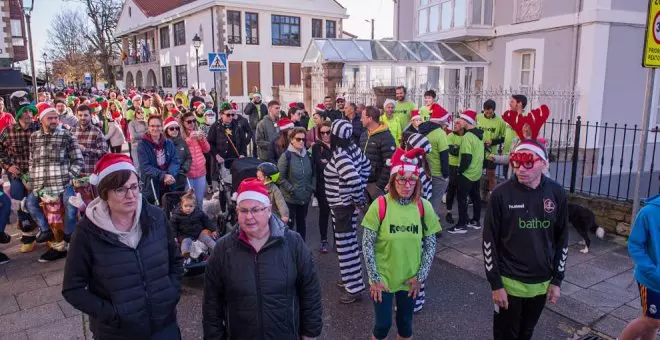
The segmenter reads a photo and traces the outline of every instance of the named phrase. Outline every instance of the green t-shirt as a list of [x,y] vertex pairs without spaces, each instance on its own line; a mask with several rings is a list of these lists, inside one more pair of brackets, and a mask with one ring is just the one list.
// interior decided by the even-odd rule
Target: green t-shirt
[[125,117],[126,120],[131,121],[135,119],[135,112],[133,108],[129,108],[126,112]]
[[425,122],[430,120],[431,112],[428,106],[424,106],[419,109],[419,113],[422,122]]
[[392,119],[388,119],[387,115],[383,113],[380,117],[380,122],[387,125],[390,132],[394,138],[396,146],[397,145],[398,146],[400,142],[400,139],[402,134],[402,130],[400,126],[399,118],[394,114],[393,113]]
[[[134,120],[135,118],[135,113],[134,108],[130,108],[130,109],[126,111],[126,116],[125,118],[130,121]],[[148,120],[149,115],[155,113],[155,108],[143,108],[144,115],[144,119],[145,121]]]
[[508,155],[511,151],[512,144],[514,140],[517,136],[516,132],[507,124],[506,125],[504,139],[503,146],[502,151],[503,149],[503,154]]
[[432,148],[430,154],[426,156],[427,162],[428,162],[431,174],[434,177],[442,177],[442,168],[440,158],[440,153],[448,149],[448,144],[446,132],[442,128],[438,128],[430,132],[427,136],[426,136],[430,143]]
[[397,101],[395,104],[394,114],[399,120],[401,131],[405,130],[406,127],[410,121],[411,111],[417,109],[416,105],[410,101],[401,102],[403,103]]
[[206,119],[205,115],[199,116],[195,113],[194,116],[199,126],[207,125],[206,124]]
[[483,141],[472,132],[468,130],[462,137],[461,144],[459,151],[459,162],[462,155],[465,154],[469,154],[473,156],[470,164],[466,170],[461,174],[471,181],[474,182],[480,179],[482,174],[484,155],[484,150]]
[[523,298],[530,298],[546,294],[549,286],[550,282],[549,280],[544,282],[532,284],[526,283],[502,276],[501,277],[503,286],[508,295]]
[[[449,146],[455,146],[460,149],[461,139],[462,136],[453,132],[448,135],[447,136],[447,142]],[[449,165],[452,166],[458,167],[459,165],[459,159],[458,155],[452,155],[450,152],[449,157]]]
[[[481,129],[484,133],[483,138],[483,142],[495,139],[503,138],[505,133],[505,129],[507,125],[500,116],[495,116],[491,118],[487,118],[484,114],[479,114],[477,117],[477,128]],[[495,151],[497,151],[497,146],[494,146],[487,149],[485,153],[485,157],[487,157]]]
[[421,265],[422,245],[422,238],[439,232],[442,228],[429,200],[422,199],[424,210],[424,227],[422,226],[419,209],[416,203],[403,206],[391,198],[389,194],[385,196],[387,204],[386,213],[382,223],[380,221],[378,200],[374,200],[370,206],[362,222],[362,226],[371,230],[378,232],[375,248],[375,260],[378,273],[390,292],[407,291],[409,287],[404,283],[417,274]]

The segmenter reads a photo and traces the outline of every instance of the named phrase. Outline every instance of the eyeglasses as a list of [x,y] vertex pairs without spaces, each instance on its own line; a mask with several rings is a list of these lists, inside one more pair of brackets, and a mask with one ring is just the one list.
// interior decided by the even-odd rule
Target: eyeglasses
[[129,187],[125,187],[123,186],[112,190],[119,196],[127,197],[129,195],[127,195],[130,190],[135,197],[138,193],[140,188],[138,184],[134,184]]
[[250,209],[244,208],[237,208],[238,213],[241,215],[245,215],[246,217],[250,215],[253,217],[255,217],[259,215],[268,209],[270,208],[268,207],[264,207],[258,208],[260,207],[255,207]]
[[178,127],[171,127],[167,129],[170,131],[180,131],[180,128]]
[[320,135],[330,135],[331,133],[331,131],[320,131]]
[[294,137],[293,140],[298,141],[296,142],[301,142],[305,140],[305,138]]
[[149,125],[149,128],[160,128],[163,126],[159,125]]
[[233,117],[236,115],[234,114],[223,114],[224,116],[229,117]]
[[517,169],[521,167],[521,166],[528,170],[533,168],[536,162],[544,160],[542,158],[528,153],[522,153],[518,152],[510,155],[510,159],[509,162],[512,168]]
[[396,182],[401,185],[405,185],[407,184],[412,185],[416,184],[419,178],[415,176],[410,176],[412,177],[398,177],[396,178]]
[[186,120],[185,123],[188,124],[192,124],[196,123],[196,120],[192,119],[194,120]]

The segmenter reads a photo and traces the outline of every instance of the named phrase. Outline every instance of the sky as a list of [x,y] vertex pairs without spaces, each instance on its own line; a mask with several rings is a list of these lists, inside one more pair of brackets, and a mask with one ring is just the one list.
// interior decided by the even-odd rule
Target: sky
[[[344,31],[357,35],[361,38],[370,38],[371,25],[366,20],[375,19],[375,38],[380,38],[393,37],[393,0],[336,0],[347,9],[349,19],[344,20]],[[34,43],[35,56],[38,61],[37,66],[38,69],[43,69],[43,58],[41,57],[47,47],[48,31],[54,16],[60,11],[67,8],[81,8],[81,5],[74,1],[58,0],[35,0],[32,20],[32,32]]]

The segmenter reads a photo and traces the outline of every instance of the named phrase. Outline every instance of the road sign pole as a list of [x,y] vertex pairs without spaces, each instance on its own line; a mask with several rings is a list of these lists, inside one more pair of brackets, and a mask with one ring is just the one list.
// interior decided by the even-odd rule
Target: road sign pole
[[633,202],[631,221],[633,221],[639,209],[641,192],[640,190],[641,182],[641,178],[644,168],[647,146],[647,142],[651,111],[653,87],[654,87],[656,68],[651,68],[647,70],[647,75],[645,95],[641,132],[640,143],[634,187]]

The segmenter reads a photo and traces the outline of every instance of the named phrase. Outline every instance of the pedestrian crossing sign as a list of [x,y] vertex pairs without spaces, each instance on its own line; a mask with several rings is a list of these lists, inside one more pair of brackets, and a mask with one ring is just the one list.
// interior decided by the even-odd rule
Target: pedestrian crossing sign
[[214,72],[226,72],[227,70],[227,58],[226,53],[209,53],[209,58],[208,56],[209,64],[208,62],[209,71]]

